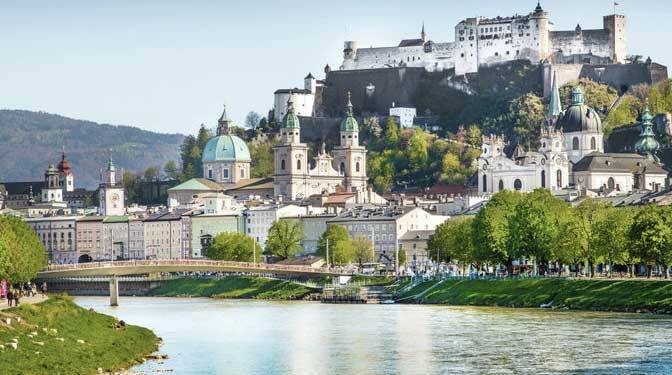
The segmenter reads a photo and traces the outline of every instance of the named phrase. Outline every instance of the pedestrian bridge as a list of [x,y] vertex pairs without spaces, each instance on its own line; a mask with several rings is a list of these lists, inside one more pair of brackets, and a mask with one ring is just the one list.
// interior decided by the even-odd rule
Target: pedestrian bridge
[[352,274],[347,272],[323,268],[313,268],[308,266],[268,264],[260,263],[207,260],[136,260],[82,263],[74,264],[50,265],[44,270],[37,274],[37,279],[46,280],[55,278],[72,277],[108,276],[120,276],[150,274],[169,272],[233,272],[267,274],[275,274],[316,277],[325,276],[340,276]]
[[239,273],[252,273],[270,275],[285,275],[309,277],[320,277],[327,276],[332,277],[353,275],[348,272],[323,268],[313,268],[309,266],[287,265],[207,260],[140,260],[97,262],[57,265],[49,265],[45,270],[38,272],[36,278],[42,281],[60,278],[93,277],[110,276],[110,304],[114,306],[118,305],[119,290],[117,277],[122,276],[165,273],[172,272],[216,272]]

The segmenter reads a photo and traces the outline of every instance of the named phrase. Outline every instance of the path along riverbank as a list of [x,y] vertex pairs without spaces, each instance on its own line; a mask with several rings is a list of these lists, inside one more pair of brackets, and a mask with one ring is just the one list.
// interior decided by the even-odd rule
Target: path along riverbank
[[22,302],[20,306],[0,311],[0,374],[94,374],[100,372],[113,373],[121,371],[143,361],[145,357],[158,349],[160,339],[149,329],[125,324],[113,317],[101,314],[79,307],[67,296],[52,295],[48,300],[35,304],[27,304]]
[[413,284],[406,283],[397,287],[396,302],[407,303],[508,307],[537,308],[541,306],[564,309],[594,311],[637,312],[667,314],[672,314],[672,282],[663,280],[586,280],[551,278],[541,278],[537,279],[502,279],[484,280],[456,279],[434,280]]

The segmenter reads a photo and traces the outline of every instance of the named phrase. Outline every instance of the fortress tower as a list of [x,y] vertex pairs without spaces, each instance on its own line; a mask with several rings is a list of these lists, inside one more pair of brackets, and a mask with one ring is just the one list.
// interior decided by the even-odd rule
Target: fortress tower
[[609,31],[609,42],[612,53],[611,59],[616,63],[625,63],[626,53],[627,53],[626,16],[624,15],[612,14],[614,15],[603,16],[603,28]]

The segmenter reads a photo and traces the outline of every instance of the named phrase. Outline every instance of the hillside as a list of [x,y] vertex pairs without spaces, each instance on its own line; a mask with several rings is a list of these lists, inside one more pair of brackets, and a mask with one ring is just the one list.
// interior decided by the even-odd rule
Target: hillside
[[0,181],[17,181],[40,180],[49,163],[59,162],[62,145],[66,147],[68,159],[72,161],[76,187],[94,188],[99,183],[99,169],[105,167],[110,149],[117,168],[140,173],[150,166],[163,166],[169,160],[179,160],[179,147],[185,137],[180,134],[160,134],[128,126],[118,126],[73,119],[49,113],[18,110],[0,110]]

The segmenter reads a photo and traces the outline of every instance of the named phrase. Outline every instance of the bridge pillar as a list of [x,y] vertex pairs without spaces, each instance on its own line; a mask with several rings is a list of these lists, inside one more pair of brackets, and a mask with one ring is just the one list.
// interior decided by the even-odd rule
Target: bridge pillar
[[114,274],[110,279],[109,283],[110,293],[110,306],[118,306],[119,295],[119,291],[118,280]]

